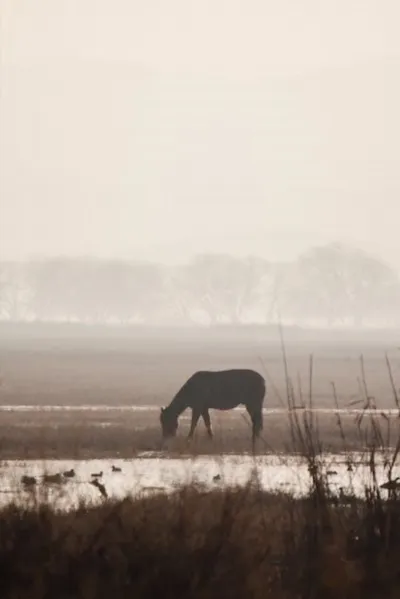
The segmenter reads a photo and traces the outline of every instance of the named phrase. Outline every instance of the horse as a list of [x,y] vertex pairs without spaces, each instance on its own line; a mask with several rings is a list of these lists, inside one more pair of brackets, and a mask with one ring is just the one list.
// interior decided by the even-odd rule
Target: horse
[[161,408],[160,420],[163,440],[175,436],[178,428],[178,417],[189,407],[192,411],[191,425],[188,436],[188,440],[192,439],[199,417],[203,418],[209,438],[213,439],[209,409],[230,410],[240,405],[244,405],[252,421],[252,443],[254,451],[255,442],[263,427],[263,419],[262,412],[264,399],[266,392],[266,383],[264,378],[256,371],[249,369],[232,369],[217,371],[197,371],[189,378],[179,390],[168,406]]

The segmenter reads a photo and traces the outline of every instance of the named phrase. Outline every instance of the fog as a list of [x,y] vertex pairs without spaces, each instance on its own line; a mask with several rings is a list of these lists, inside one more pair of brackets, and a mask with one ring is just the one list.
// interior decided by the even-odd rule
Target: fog
[[396,0],[343,0],[323,4],[319,0],[229,1],[150,0],[146,2],[91,0],[1,0],[1,72],[0,319],[162,323],[267,323],[279,321],[317,326],[393,326],[398,323],[400,252],[398,229],[400,102],[400,44],[397,28],[400,10]]
[[169,263],[189,260],[197,253],[213,251],[241,255],[256,254],[270,260],[292,260],[311,245],[342,241],[376,253],[399,268],[400,243],[398,234],[399,158],[397,146],[400,130],[400,44],[397,28],[400,12],[397,0],[343,0],[323,4],[319,0],[249,1],[193,1],[75,0],[1,0],[1,192],[0,251],[3,261],[58,256],[79,256],[161,260]]

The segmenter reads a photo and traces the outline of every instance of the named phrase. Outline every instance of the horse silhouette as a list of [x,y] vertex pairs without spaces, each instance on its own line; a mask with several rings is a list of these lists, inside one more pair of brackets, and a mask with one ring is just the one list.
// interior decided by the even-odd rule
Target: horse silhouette
[[266,386],[265,379],[256,371],[249,369],[232,369],[219,371],[198,371],[193,374],[180,389],[167,407],[161,409],[160,419],[163,439],[175,436],[178,428],[178,417],[189,407],[192,411],[192,416],[188,439],[192,439],[199,417],[203,418],[209,437],[213,439],[209,409],[230,410],[240,405],[244,405],[252,421],[252,442],[253,446],[263,427],[263,419],[262,412]]

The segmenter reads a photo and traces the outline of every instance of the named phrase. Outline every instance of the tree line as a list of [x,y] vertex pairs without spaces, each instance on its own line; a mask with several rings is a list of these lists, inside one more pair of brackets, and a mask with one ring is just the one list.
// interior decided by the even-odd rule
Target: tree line
[[204,254],[196,256],[188,263],[173,266],[141,261],[62,258],[25,262],[0,262],[0,316],[1,320],[103,323],[142,323],[152,325],[194,325],[228,323],[233,324],[255,323],[266,324],[279,322],[313,326],[362,325],[395,326],[400,325],[400,282],[399,273],[383,261],[356,248],[335,244],[331,244],[308,249],[292,262],[274,262],[255,256],[240,258],[225,254]]

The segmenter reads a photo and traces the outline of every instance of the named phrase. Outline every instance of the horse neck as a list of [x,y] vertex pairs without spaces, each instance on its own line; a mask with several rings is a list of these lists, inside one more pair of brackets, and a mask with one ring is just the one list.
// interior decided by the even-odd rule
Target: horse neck
[[170,413],[177,417],[179,417],[184,410],[188,407],[187,398],[183,395],[178,392],[178,393],[173,399],[167,408]]

